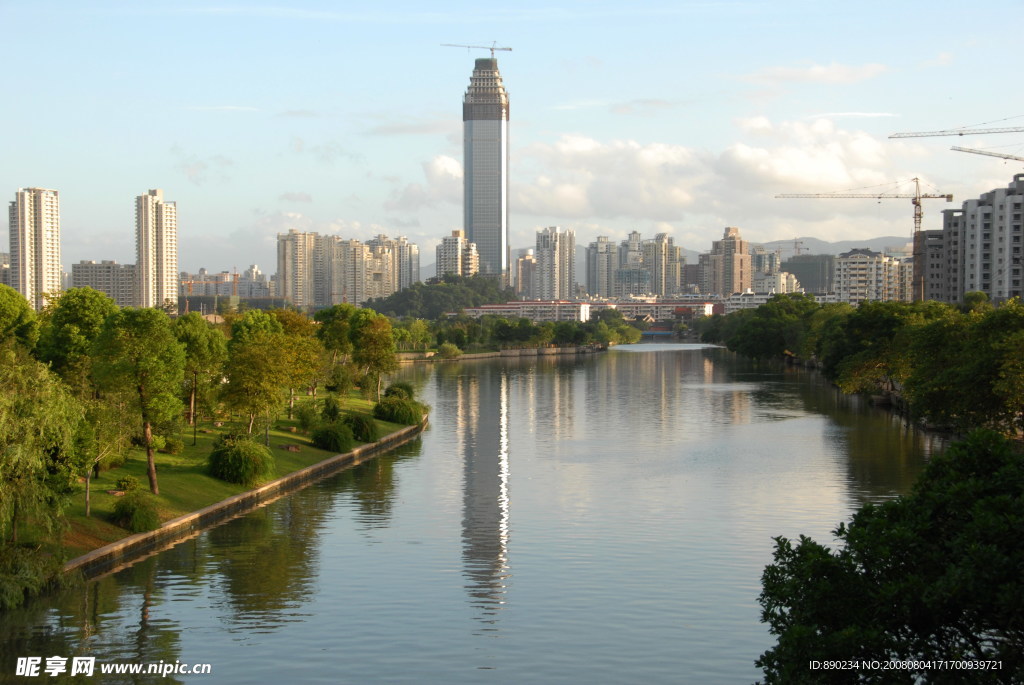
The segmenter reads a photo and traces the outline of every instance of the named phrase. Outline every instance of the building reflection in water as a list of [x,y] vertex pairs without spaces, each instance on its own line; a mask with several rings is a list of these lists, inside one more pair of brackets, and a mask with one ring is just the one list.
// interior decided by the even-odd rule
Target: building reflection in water
[[497,613],[505,602],[510,571],[508,557],[509,515],[509,377],[504,369],[488,366],[471,375],[459,375],[456,379],[456,425],[458,440],[464,455],[463,484],[462,555],[467,591],[481,621],[492,624],[497,620]]

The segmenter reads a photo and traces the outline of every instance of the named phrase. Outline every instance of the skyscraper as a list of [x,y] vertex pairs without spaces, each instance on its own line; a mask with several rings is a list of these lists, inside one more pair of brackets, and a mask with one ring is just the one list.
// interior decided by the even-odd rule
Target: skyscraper
[[138,304],[142,307],[162,307],[166,304],[177,305],[178,293],[178,255],[176,203],[163,201],[163,190],[155,189],[136,197],[136,238],[137,258],[136,267],[139,279]]
[[508,215],[508,135],[509,101],[498,69],[497,60],[493,57],[477,59],[464,100],[463,110],[464,128],[464,226],[467,239],[476,244],[480,258],[480,274],[507,277],[510,259]]
[[60,232],[60,217],[58,191],[40,188],[25,188],[17,191],[15,200],[10,203],[9,216],[10,244],[10,276],[11,286],[25,297],[34,309],[41,310],[45,304],[45,294],[54,295],[60,292],[62,278]]

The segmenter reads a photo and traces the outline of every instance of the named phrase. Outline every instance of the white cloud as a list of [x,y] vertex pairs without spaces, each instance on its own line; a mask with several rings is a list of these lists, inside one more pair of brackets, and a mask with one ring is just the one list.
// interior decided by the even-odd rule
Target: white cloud
[[422,165],[426,183],[409,183],[403,188],[392,193],[391,199],[384,203],[384,207],[391,211],[398,210],[411,211],[427,207],[433,207],[440,203],[461,203],[463,194],[463,171],[461,163],[448,155],[438,155]]
[[815,64],[808,67],[768,67],[746,76],[746,80],[770,84],[791,83],[851,84],[870,79],[888,70],[883,64],[873,63],[857,66],[842,65],[834,62],[828,65],[821,65]]

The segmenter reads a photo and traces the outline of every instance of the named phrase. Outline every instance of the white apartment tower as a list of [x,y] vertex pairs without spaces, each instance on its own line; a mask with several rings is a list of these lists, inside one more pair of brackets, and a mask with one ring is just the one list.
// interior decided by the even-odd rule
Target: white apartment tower
[[34,309],[41,310],[46,302],[46,295],[54,295],[60,292],[62,278],[60,232],[60,217],[58,191],[40,188],[24,188],[17,191],[15,200],[10,203],[9,218],[10,240],[10,285],[25,297]]
[[534,295],[539,300],[562,300],[574,297],[576,284],[574,263],[575,249],[575,235],[572,229],[563,231],[558,227],[547,227],[537,232],[534,256],[536,260]]
[[466,239],[464,231],[459,230],[453,230],[450,236],[444,237],[436,249],[436,274],[439,278],[447,274],[466,276],[471,276],[479,272],[481,259],[476,245]]
[[142,307],[162,307],[166,304],[177,304],[179,287],[177,227],[177,214],[175,202],[164,202],[162,189],[151,189],[147,194],[136,197],[136,240],[137,256],[136,267],[139,279],[138,304]]
[[464,132],[464,227],[467,240],[476,244],[480,259],[480,273],[507,279],[510,261],[508,214],[508,171],[509,153],[508,138],[509,100],[498,69],[497,60],[492,57],[477,59],[463,103]]

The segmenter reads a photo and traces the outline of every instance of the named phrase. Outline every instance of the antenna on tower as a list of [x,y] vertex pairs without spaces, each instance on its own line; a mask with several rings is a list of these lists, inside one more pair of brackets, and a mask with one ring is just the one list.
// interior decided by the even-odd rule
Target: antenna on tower
[[470,49],[481,49],[490,50],[491,54],[491,58],[494,58],[495,51],[511,51],[512,47],[498,47],[495,40],[491,46],[464,45],[462,44],[441,44],[442,47],[456,47]]

